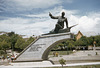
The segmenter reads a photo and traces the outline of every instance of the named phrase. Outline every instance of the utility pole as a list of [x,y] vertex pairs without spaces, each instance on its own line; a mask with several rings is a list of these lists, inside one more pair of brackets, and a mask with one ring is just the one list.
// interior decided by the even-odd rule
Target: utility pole
[[93,49],[95,52],[96,48],[95,47],[96,41],[94,41],[93,44],[94,45]]

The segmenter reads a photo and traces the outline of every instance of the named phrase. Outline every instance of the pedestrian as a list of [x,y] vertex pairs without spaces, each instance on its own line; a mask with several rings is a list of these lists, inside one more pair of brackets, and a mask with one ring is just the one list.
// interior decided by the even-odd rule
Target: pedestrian
[[11,59],[12,63],[14,59],[15,61],[15,56],[13,55],[11,55]]
[[55,57],[55,52],[53,52],[53,56]]
[[13,56],[11,54],[11,62],[13,62]]
[[58,57],[58,52],[55,53],[56,57]]
[[10,56],[7,56],[7,60],[9,57]]
[[3,62],[5,59],[5,57],[3,55],[2,58]]
[[10,61],[10,57],[8,55],[7,58],[8,64]]

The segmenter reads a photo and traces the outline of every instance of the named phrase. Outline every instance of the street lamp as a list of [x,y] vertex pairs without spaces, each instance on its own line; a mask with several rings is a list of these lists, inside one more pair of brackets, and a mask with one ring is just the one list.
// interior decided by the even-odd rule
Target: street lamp
[[93,42],[94,48],[93,48],[95,51],[95,47],[96,41]]

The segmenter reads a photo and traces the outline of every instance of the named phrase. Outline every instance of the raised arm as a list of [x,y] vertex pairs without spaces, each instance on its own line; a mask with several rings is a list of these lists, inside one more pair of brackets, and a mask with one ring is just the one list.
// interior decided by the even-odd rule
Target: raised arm
[[49,16],[53,19],[58,19],[58,16],[53,16],[49,11]]
[[68,21],[66,17],[65,22],[66,22],[66,26],[68,29]]

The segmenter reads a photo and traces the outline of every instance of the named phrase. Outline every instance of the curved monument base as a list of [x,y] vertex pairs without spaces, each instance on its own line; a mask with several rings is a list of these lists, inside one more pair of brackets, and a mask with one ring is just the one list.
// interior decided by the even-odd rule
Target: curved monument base
[[73,39],[73,34],[71,33],[58,33],[60,34],[56,34],[44,35],[40,36],[28,46],[18,55],[15,61],[37,61],[44,60],[48,60],[48,57],[49,53],[53,47],[59,43],[60,43],[65,40],[69,39]]

